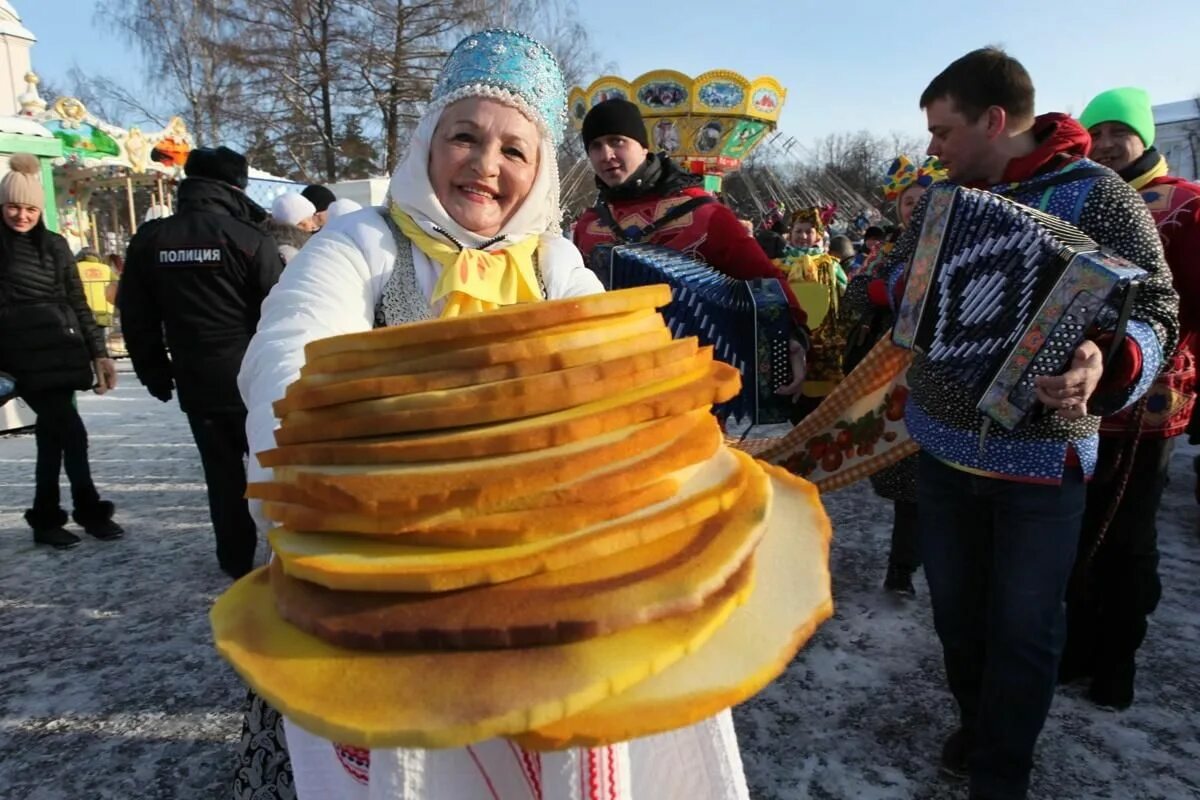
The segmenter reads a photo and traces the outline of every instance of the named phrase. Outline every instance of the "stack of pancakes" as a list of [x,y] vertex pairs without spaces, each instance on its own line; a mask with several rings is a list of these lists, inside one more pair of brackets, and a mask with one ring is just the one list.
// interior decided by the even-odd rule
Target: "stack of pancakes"
[[656,286],[508,308],[480,315],[417,323],[311,342],[301,374],[276,404],[278,447],[258,455],[275,479],[248,489],[278,526],[268,534],[275,556],[271,566],[245,577],[219,599],[211,614],[218,647],[252,687],[297,723],[315,733],[356,746],[454,747],[502,734],[541,749],[619,741],[685,725],[739,702],[774,678],[830,610],[827,519],[812,486],[727,447],[710,407],[739,391],[738,373],[692,339],[673,340],[656,309],[671,300],[668,287]]

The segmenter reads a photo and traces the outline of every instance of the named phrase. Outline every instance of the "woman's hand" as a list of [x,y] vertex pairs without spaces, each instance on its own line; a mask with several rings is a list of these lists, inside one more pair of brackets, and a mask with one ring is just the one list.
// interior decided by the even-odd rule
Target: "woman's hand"
[[115,361],[110,358],[104,357],[95,359],[93,363],[94,372],[96,376],[97,382],[93,389],[96,394],[101,395],[117,387],[117,371]]
[[798,340],[792,338],[789,342],[789,359],[791,363],[793,378],[792,382],[777,389],[775,394],[792,397],[793,402],[797,402],[802,394],[802,390],[806,375],[807,363],[807,352]]

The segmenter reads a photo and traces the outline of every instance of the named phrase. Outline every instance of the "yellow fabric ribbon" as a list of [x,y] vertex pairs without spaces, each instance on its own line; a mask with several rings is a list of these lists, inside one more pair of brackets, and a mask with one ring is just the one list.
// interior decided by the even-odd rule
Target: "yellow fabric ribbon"
[[544,299],[539,287],[533,259],[538,243],[538,236],[530,236],[517,243],[492,252],[468,248],[460,249],[450,242],[437,239],[423,231],[407,213],[392,205],[390,214],[402,233],[423,253],[442,268],[431,298],[431,304],[445,298],[445,305],[440,316],[445,318],[493,310],[502,306]]
[[1139,191],[1156,178],[1164,176],[1168,174],[1168,165],[1164,157],[1160,155],[1154,165],[1144,173],[1133,178],[1130,182],[1131,187]]

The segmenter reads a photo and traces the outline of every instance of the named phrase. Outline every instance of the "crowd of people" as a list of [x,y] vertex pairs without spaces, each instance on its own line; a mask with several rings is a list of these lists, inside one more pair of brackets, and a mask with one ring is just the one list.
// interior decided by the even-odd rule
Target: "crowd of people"
[[[1021,63],[994,47],[969,52],[937,75],[917,98],[931,136],[924,164],[898,154],[881,187],[897,224],[866,229],[858,246],[820,208],[776,209],[749,228],[665,154],[652,152],[638,106],[619,97],[594,105],[582,122],[582,142],[595,173],[596,199],[563,237],[556,156],[566,123],[566,90],[554,58],[540,43],[509,30],[469,36],[449,57],[381,208],[356,208],[320,185],[277,198],[269,213],[246,197],[247,159],[225,147],[191,152],[174,213],[145,223],[129,243],[115,299],[133,369],[149,393],[164,402],[176,395],[190,425],[204,470],[219,566],[234,579],[252,570],[263,520],[244,498],[246,482],[267,476],[254,454],[273,446],[273,403],[300,371],[305,343],[327,336],[602,290],[584,261],[600,243],[651,242],[684,252],[735,279],[779,279],[792,310],[792,382],[778,391],[794,399],[794,422],[804,418],[891,328],[916,243],[923,194],[939,181],[985,189],[1059,217],[1146,272],[1123,338],[1111,326],[1091,332],[1062,375],[1037,378],[1036,397],[1047,411],[1014,431],[987,427],[956,378],[919,353],[908,372],[907,429],[921,451],[871,477],[875,491],[894,505],[893,534],[884,587],[913,597],[915,571],[922,565],[960,726],[947,734],[939,765],[946,775],[966,779],[973,800],[1025,798],[1036,744],[1059,682],[1086,679],[1096,704],[1123,710],[1134,701],[1136,655],[1161,592],[1155,522],[1173,444],[1194,422],[1195,348],[1200,299],[1200,186],[1175,178],[1155,146],[1149,96],[1137,89],[1118,88],[1094,97],[1078,120],[1064,114],[1034,114],[1034,85]],[[112,314],[113,295],[85,296],[80,270],[98,259],[83,253],[78,267],[63,238],[45,229],[37,167],[16,157],[0,185],[0,366],[38,416],[35,498],[25,515],[37,543],[65,549],[78,543],[59,498],[59,471],[66,464],[76,523],[99,540],[124,533],[89,475],[85,427],[72,401],[76,390],[114,388],[117,374],[100,331]],[[435,787],[396,797],[476,798],[481,772],[495,797],[527,797],[526,776],[506,741],[438,752],[391,750],[356,754],[368,773],[347,771],[344,751],[295,725],[250,693],[234,797],[367,798],[368,779]],[[687,729],[609,748],[605,763],[623,763],[633,798],[673,798],[674,785],[705,785],[714,800],[748,796],[728,712]],[[542,754],[542,797],[570,797],[561,768],[581,753]],[[452,268],[468,250],[491,274],[483,290]]]

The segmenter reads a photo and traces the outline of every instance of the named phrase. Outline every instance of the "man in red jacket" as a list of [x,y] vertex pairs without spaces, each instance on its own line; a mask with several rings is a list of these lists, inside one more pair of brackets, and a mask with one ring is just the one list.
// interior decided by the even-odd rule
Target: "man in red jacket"
[[1144,90],[1128,87],[1104,91],[1090,102],[1079,119],[1092,136],[1091,158],[1111,169],[1141,194],[1155,220],[1179,299],[1179,344],[1138,406],[1102,420],[1098,466],[1090,484],[1076,570],[1068,600],[1068,639],[1060,674],[1064,680],[1091,677],[1089,696],[1096,704],[1123,709],[1134,701],[1135,653],[1147,633],[1147,619],[1160,601],[1156,517],[1166,483],[1174,438],[1185,431],[1195,403],[1195,352],[1200,330],[1200,185],[1169,176],[1166,161],[1154,147],[1155,127],[1149,96]]
[[645,123],[636,104],[617,98],[598,103],[587,113],[582,128],[583,141],[596,176],[599,195],[595,206],[583,212],[574,229],[573,240],[586,259],[597,245],[618,242],[649,242],[692,255],[722,273],[738,279],[778,278],[791,304],[798,329],[792,351],[794,381],[778,393],[799,398],[808,343],[804,314],[789,286],[785,275],[767,256],[734,214],[700,186],[701,179],[680,169],[666,154],[649,152]]

